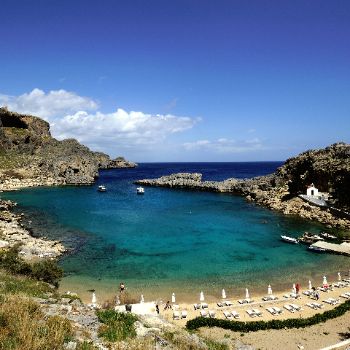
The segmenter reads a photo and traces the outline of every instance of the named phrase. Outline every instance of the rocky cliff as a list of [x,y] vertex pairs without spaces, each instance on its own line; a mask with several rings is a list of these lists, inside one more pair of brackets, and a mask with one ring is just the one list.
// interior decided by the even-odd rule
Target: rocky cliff
[[[147,179],[136,182],[145,185],[192,189],[234,193],[244,196],[249,200],[287,214],[295,214],[310,219],[316,220],[332,226],[350,228],[350,221],[347,213],[350,207],[350,144],[338,143],[321,150],[308,151],[287,160],[274,174],[243,180],[231,178],[224,181],[202,181],[202,175],[197,173],[192,174],[184,173],[174,174],[156,179]],[[319,208],[303,201],[297,195],[306,193],[307,186],[313,183],[320,191],[330,193],[330,205],[341,210],[337,212],[330,208]]]
[[53,138],[50,133],[50,127],[47,122],[35,116],[19,114],[14,112],[10,112],[5,108],[0,108],[0,184],[8,183],[12,183],[16,184],[16,180],[34,185],[45,184],[49,185],[56,184],[91,184],[97,177],[99,168],[133,167],[137,164],[129,162],[124,159],[118,158],[115,160],[111,160],[108,155],[98,152],[93,152],[74,139],[70,139],[59,141]]

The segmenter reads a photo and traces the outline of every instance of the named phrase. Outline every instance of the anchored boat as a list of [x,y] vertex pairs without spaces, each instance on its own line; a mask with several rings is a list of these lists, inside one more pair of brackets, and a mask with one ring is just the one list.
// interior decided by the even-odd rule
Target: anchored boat
[[136,191],[138,195],[139,194],[141,194],[139,195],[144,194],[144,188],[142,187],[137,187]]
[[98,187],[98,191],[101,192],[106,192],[106,187],[103,185],[99,185]]
[[297,244],[300,242],[296,239],[288,236],[282,235],[281,234],[281,239],[286,242],[288,243]]

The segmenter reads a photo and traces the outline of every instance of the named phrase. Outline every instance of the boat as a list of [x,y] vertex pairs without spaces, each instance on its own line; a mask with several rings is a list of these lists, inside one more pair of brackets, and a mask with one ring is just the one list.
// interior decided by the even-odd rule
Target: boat
[[327,249],[319,247],[315,246],[312,246],[312,245],[308,247],[308,251],[309,250],[319,253],[323,253],[327,251],[325,250]]
[[99,185],[98,187],[98,191],[101,192],[106,192],[106,187],[103,185]]
[[139,194],[144,194],[144,188],[142,187],[137,187],[136,191],[138,195]]
[[286,242],[288,243],[297,244],[299,243],[298,239],[297,239],[283,235],[281,235],[281,239]]
[[337,237],[328,233],[324,232],[322,232],[321,231],[320,236],[326,239],[330,239],[331,240],[337,239]]

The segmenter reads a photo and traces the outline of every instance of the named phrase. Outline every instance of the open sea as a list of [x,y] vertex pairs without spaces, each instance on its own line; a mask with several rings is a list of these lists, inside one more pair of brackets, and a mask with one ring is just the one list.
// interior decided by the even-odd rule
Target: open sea
[[[70,251],[59,262],[66,272],[60,288],[79,292],[85,300],[90,298],[89,289],[95,289],[100,300],[116,295],[120,282],[124,282],[132,295],[144,294],[146,301],[158,299],[169,300],[172,292],[176,292],[178,301],[197,301],[199,292],[203,290],[209,300],[219,297],[224,287],[229,297],[244,297],[245,287],[249,288],[251,295],[266,292],[267,285],[271,284],[275,292],[291,289],[293,283],[299,282],[306,288],[309,278],[316,284],[321,284],[323,274],[334,279],[338,271],[349,271],[350,258],[327,254],[319,254],[307,251],[306,246],[288,244],[280,241],[280,235],[285,234],[296,237],[307,231],[317,233],[325,229],[322,225],[291,216],[286,216],[255,205],[236,195],[145,187],[145,195],[137,195],[133,181],[144,178],[153,178],[177,172],[201,172],[205,180],[221,180],[232,177],[247,178],[273,173],[282,162],[249,162],[245,163],[153,163],[141,164],[136,169],[117,169],[101,171],[99,180],[92,186],[75,186],[36,188],[4,193],[2,197],[18,202],[18,211],[25,214],[24,223],[32,229],[35,235],[62,240]],[[97,186],[103,184],[108,188],[106,193],[97,192]]]

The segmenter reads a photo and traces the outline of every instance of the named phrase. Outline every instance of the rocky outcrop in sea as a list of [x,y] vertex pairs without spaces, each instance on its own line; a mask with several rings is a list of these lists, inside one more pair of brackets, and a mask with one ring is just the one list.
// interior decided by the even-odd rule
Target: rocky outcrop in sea
[[[232,178],[222,181],[202,181],[202,175],[198,173],[179,173],[161,177],[157,179],[143,179],[135,183],[147,186],[156,186],[231,193],[243,196],[248,200],[275,210],[280,211],[288,215],[297,215],[307,219],[316,220],[329,226],[350,229],[350,219],[347,213],[350,206],[350,144],[338,143],[321,150],[308,151],[287,160],[274,174],[248,179],[238,179]],[[298,195],[306,192],[307,186],[313,183],[319,190],[330,194],[329,207],[321,208],[313,205],[302,200]]]

